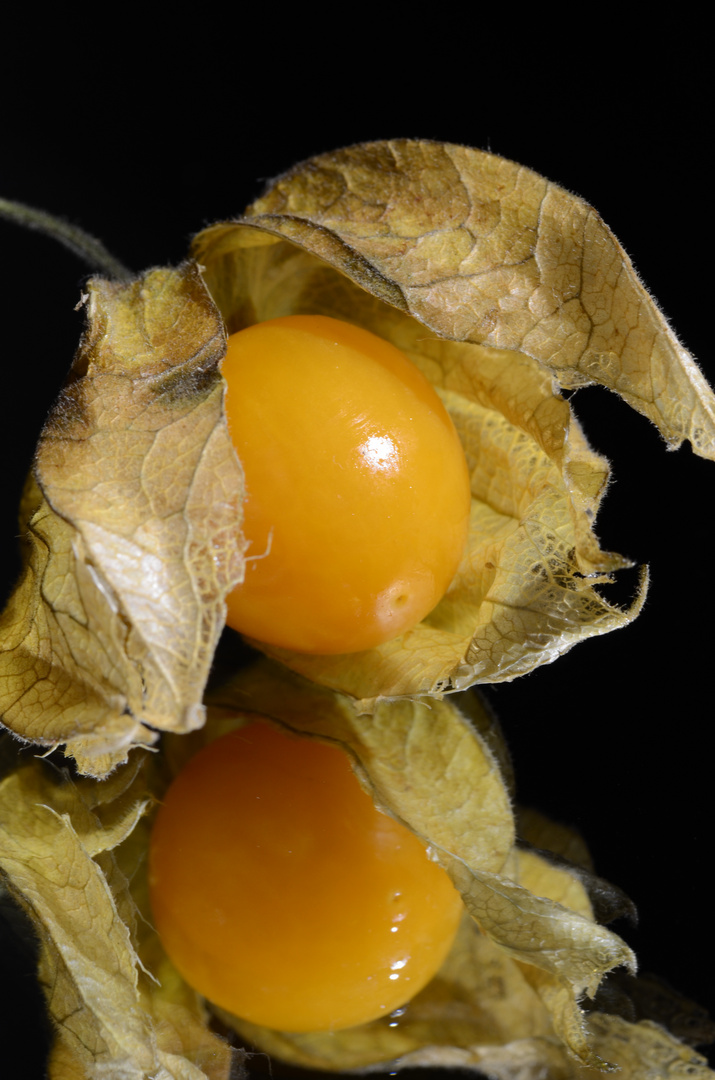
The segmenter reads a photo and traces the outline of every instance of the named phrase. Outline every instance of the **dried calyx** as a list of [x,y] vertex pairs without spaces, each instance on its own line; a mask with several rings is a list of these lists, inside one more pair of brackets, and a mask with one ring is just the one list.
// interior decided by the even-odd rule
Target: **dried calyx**
[[[291,1036],[228,1017],[243,1036],[287,1061],[313,1068],[350,1070],[393,1059],[401,1064],[464,1064],[509,1077],[547,1073],[577,1080],[581,1067],[616,1061],[634,1079],[665,1056],[698,1073],[702,1061],[660,1029],[595,1012],[584,1018],[578,1003],[613,966],[633,964],[628,946],[596,922],[582,875],[536,851],[518,848],[498,735],[473,694],[441,695],[480,682],[507,681],[554,659],[580,640],[625,625],[637,612],[610,607],[596,588],[628,561],[600,549],[592,525],[608,476],[607,464],[590,450],[569,405],[554,388],[601,381],[655,421],[671,446],[688,437],[699,454],[715,457],[714,398],[638,280],[621,248],[589,207],[539,176],[492,155],[434,143],[397,142],[356,147],[296,167],[240,219],[207,229],[194,243],[194,262],[124,283],[95,280],[90,288],[89,325],[66,388],[43,430],[21,510],[27,568],[0,622],[4,722],[21,738],[45,749],[63,745],[84,776],[64,783],[41,761],[17,761],[0,786],[0,865],[11,890],[33,919],[42,941],[41,974],[58,1032],[51,1075],[92,1076],[121,1068],[129,1075],[228,1077],[231,1052],[209,1030],[203,1003],[171,966],[147,917],[147,801],[161,797],[182,763],[250,710],[309,737],[336,742],[350,754],[372,799],[428,845],[460,892],[468,915],[444,967],[396,1021],[376,1021],[342,1033]],[[295,314],[342,319],[380,336],[408,356],[440,396],[462,441],[470,475],[471,509],[467,553],[442,601],[408,633],[349,656],[312,655],[263,644],[273,658],[241,672],[213,695],[208,714],[203,692],[225,616],[225,597],[243,578],[246,554],[241,532],[244,479],[226,427],[220,370],[227,332]],[[523,839],[564,855],[563,833],[524,828]],[[160,731],[166,733],[158,755],[143,752]]]

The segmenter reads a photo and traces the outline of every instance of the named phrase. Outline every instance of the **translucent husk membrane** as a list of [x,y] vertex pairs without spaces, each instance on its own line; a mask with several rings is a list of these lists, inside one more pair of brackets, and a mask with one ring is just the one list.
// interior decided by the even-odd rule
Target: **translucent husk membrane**
[[[218,225],[200,235],[194,247],[208,291],[196,266],[154,271],[129,284],[92,283],[87,331],[65,389],[42,434],[22,508],[27,568],[0,622],[4,722],[21,738],[44,748],[64,746],[82,777],[6,749],[7,774],[0,787],[0,867],[12,895],[28,912],[40,936],[40,976],[57,1029],[51,1077],[229,1077],[231,1051],[209,1031],[207,1007],[174,971],[147,919],[145,864],[149,807],[184,758],[251,710],[293,729],[345,745],[376,804],[404,822],[431,848],[465,897],[465,925],[442,972],[398,1017],[336,1034],[292,1037],[227,1018],[245,1037],[287,1061],[324,1069],[360,1068],[378,1063],[470,1065],[504,1078],[578,1077],[604,1060],[621,1064],[624,1076],[711,1075],[700,1058],[655,1025],[580,1009],[608,969],[634,961],[625,943],[593,920],[591,874],[514,844],[515,829],[500,738],[472,692],[441,696],[474,683],[509,680],[555,658],[581,639],[621,626],[636,614],[610,607],[595,588],[628,561],[600,550],[591,526],[609,476],[555,386],[603,382],[656,422],[671,446],[688,437],[702,456],[714,457],[713,396],[636,277],[623,251],[590,207],[529,171],[490,155],[440,144],[402,142],[358,147],[306,163],[277,181],[240,222]],[[223,619],[223,598],[242,575],[241,471],[227,437],[218,369],[227,331],[293,312],[328,314],[364,325],[402,348],[436,385],[457,425],[471,471],[473,506],[469,548],[449,593],[430,616],[402,639],[351,657],[304,657],[282,651],[242,672],[213,695],[207,721],[203,692]],[[574,853],[574,837],[525,818],[520,836],[562,854]],[[159,756],[145,751],[161,731],[167,732]]]

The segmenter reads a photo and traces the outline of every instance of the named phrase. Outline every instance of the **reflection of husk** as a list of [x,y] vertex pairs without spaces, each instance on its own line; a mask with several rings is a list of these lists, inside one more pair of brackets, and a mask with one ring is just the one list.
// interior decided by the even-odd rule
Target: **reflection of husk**
[[[393,1068],[414,1064],[471,1064],[507,1080],[553,1076],[574,1080],[582,1075],[580,1065],[620,1060],[636,1046],[645,1063],[664,1041],[673,1056],[694,1066],[701,1060],[657,1028],[630,1024],[624,1049],[622,1022],[600,1014],[583,1015],[577,1003],[584,989],[594,994],[602,973],[619,964],[632,964],[632,954],[617,937],[595,923],[582,876],[536,852],[515,847],[510,798],[492,750],[501,740],[472,692],[427,706],[411,702],[382,703],[371,718],[359,714],[349,699],[309,683],[266,660],[236,676],[212,695],[206,728],[187,736],[167,736],[161,756],[139,751],[107,781],[69,780],[38,759],[9,775],[0,786],[0,866],[13,892],[36,925],[41,941],[41,976],[58,1032],[50,1080],[91,1080],[102,1075],[228,1080],[232,1051],[209,1031],[204,1005],[171,966],[151,925],[146,882],[147,798],[160,798],[172,777],[201,746],[258,713],[305,735],[337,742],[350,753],[359,778],[379,805],[416,832],[454,877],[470,911],[444,967],[426,988],[394,1016],[342,1032],[296,1036],[257,1028],[219,1010],[217,1014],[247,1041],[290,1063],[325,1070],[359,1068],[390,1062]],[[528,837],[583,857],[579,839],[534,817],[525,819]],[[645,1077],[626,1056],[629,1077]]]

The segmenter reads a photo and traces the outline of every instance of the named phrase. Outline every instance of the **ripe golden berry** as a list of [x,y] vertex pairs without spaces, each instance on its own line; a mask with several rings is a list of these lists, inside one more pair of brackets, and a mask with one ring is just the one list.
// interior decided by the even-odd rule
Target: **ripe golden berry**
[[323,316],[292,316],[260,323],[231,336],[222,370],[228,386],[226,404],[230,434],[245,470],[246,488],[244,532],[249,542],[245,582],[228,597],[228,625],[258,640],[307,653],[343,653],[372,648],[409,630],[437,605],[455,574],[465,546],[470,508],[469,476],[462,448],[451,420],[433,387],[397,348],[363,329]]
[[194,757],[174,781],[157,815],[150,844],[150,889],[154,921],[167,953],[188,982],[211,1001],[252,1022],[287,1031],[340,1030],[389,1013],[415,995],[436,973],[451,946],[463,909],[461,899],[443,869],[429,860],[423,846],[409,830],[375,808],[358,782],[342,749],[287,734],[260,720],[216,740]]

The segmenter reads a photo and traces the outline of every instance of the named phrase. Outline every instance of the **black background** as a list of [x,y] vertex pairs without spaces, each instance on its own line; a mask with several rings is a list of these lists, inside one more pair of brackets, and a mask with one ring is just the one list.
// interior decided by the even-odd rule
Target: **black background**
[[[65,57],[56,70],[21,64],[7,82],[0,163],[0,194],[48,209],[85,227],[134,270],[181,260],[191,234],[208,222],[239,213],[271,177],[310,155],[362,140],[409,136],[465,143],[520,161],[592,202],[617,235],[688,347],[715,383],[715,361],[711,345],[713,236],[707,124],[709,88],[694,46],[700,31],[681,24],[655,27],[645,56],[638,33],[626,39],[586,26],[567,43],[549,36],[514,44],[506,27],[425,27],[398,45],[380,32],[364,32],[346,54],[344,41],[327,41],[299,24],[265,36],[237,25],[230,55],[223,45],[225,30],[201,29],[201,58],[187,40],[178,53],[130,42],[120,59],[76,66]],[[555,663],[517,682],[488,690],[514,754],[520,800],[579,828],[590,843],[598,871],[630,894],[640,910],[639,928],[617,927],[637,949],[643,970],[657,971],[681,990],[713,1009],[712,856],[712,513],[715,465],[696,458],[687,447],[669,454],[654,428],[605,390],[587,389],[572,402],[594,446],[612,460],[614,481],[596,526],[603,544],[652,567],[652,588],[643,615],[625,630],[582,644]],[[38,430],[69,366],[84,317],[74,311],[86,269],[52,241],[0,221],[2,284],[0,303],[2,398],[1,586],[5,595],[17,573],[15,508]],[[25,1051],[23,1068],[30,1079],[42,1074]],[[18,1015],[9,1011],[0,1020],[13,1035]],[[636,584],[632,574],[617,595],[626,599]],[[38,72],[47,85],[37,97]]]

